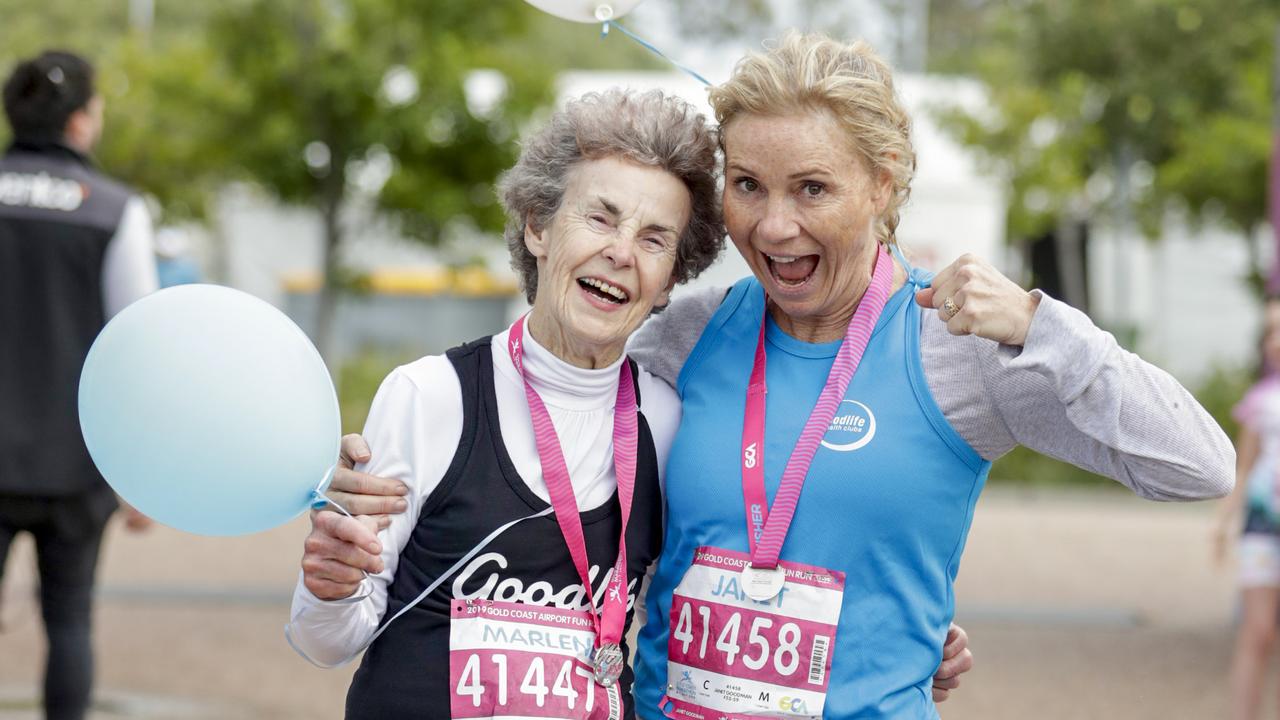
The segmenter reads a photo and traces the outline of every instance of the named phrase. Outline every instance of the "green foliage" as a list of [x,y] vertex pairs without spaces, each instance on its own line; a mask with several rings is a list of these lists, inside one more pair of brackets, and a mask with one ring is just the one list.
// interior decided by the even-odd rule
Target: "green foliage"
[[[220,167],[220,151],[204,142],[201,134],[211,110],[217,107],[223,85],[205,71],[213,62],[199,30],[214,8],[242,7],[244,0],[227,0],[217,5],[201,3],[158,3],[149,33],[130,26],[129,2],[87,2],[75,0],[0,0],[0,72],[6,78],[15,62],[51,48],[69,49],[90,58],[98,70],[98,86],[107,101],[105,132],[95,157],[109,173],[156,196],[170,219],[201,217]],[[9,128],[0,122],[0,143],[7,143]]]
[[930,0],[928,4],[927,38],[927,68],[929,72],[970,74],[974,72],[974,50],[988,43],[992,33],[994,23],[1003,6],[991,0]]
[[[679,20],[678,25],[681,35],[687,39],[711,42],[737,41],[744,37],[762,38],[774,20],[771,4],[766,0],[674,0],[673,6]],[[819,3],[819,0],[792,0],[810,8]],[[831,2],[821,4],[830,6]]]
[[1127,180],[1132,206],[1144,228],[1154,235],[1170,205],[1184,207],[1193,219],[1223,219],[1247,233],[1265,218],[1266,169],[1271,137],[1270,77],[1278,10],[1269,0],[1103,0],[1087,3],[1028,0],[1016,4],[953,0],[941,3],[949,10],[978,19],[979,35],[961,33],[972,43],[965,51],[953,46],[934,68],[977,74],[989,88],[991,108],[949,117],[959,139],[981,150],[993,168],[1010,180],[1009,232],[1016,238],[1049,230],[1057,217],[1072,208],[1094,215],[1114,208],[1119,189]]
[[163,62],[155,62],[155,53],[138,37],[128,37],[113,46],[108,60],[104,60],[98,87],[107,99],[104,138],[94,155],[109,173],[152,194],[160,203],[167,221],[204,218],[215,190],[231,176],[222,148],[210,140],[208,118],[215,117],[232,91],[224,76],[196,75],[194,70],[213,67],[216,61],[209,47],[199,40],[183,36],[166,45]]
[[382,382],[393,369],[412,358],[367,352],[358,355],[342,365],[338,373],[337,384],[340,408],[342,433],[361,433],[375,395]]
[[[489,183],[513,160],[516,125],[549,96],[548,70],[535,59],[511,57],[501,39],[522,33],[530,15],[524,4],[388,0],[349,0],[343,4],[318,0],[251,0],[245,7],[216,14],[206,34],[234,91],[225,98],[209,141],[224,150],[226,163],[282,200],[327,209],[345,200],[356,164],[378,156],[390,164],[390,176],[378,191],[381,208],[403,219],[406,231],[434,243],[443,224],[458,216],[471,217],[481,228],[496,229],[502,221],[490,194],[473,191]],[[470,71],[493,68],[507,76],[509,92],[486,114],[469,110],[463,85]],[[308,146],[328,153],[313,157],[311,164],[304,160]]]
[[1112,486],[1114,482],[1106,478],[1020,446],[995,461],[989,474],[989,482],[1015,484],[1023,486]]
[[[100,84],[108,102],[107,130],[96,156],[108,172],[156,196],[170,218],[203,217],[210,194],[230,180],[247,181],[285,202],[326,209],[342,201],[351,187],[350,173],[372,160],[389,166],[389,177],[374,191],[376,206],[399,221],[405,234],[430,242],[439,241],[447,224],[461,217],[482,230],[499,231],[502,219],[490,185],[514,159],[517,130],[536,109],[550,101],[550,75],[565,68],[654,68],[666,66],[645,50],[617,33],[603,40],[595,27],[562,21],[520,2],[474,3],[464,0],[231,0],[218,3],[157,3],[149,31],[131,27],[128,2],[0,0],[0,70],[47,47],[64,47],[87,54],[100,70]],[[464,81],[473,70],[497,70],[506,80],[506,93],[500,101],[480,114],[467,107]],[[330,153],[328,167],[312,168],[303,160],[306,146],[320,141]],[[388,79],[400,80],[400,97],[386,92]]]
[[1239,425],[1231,415],[1231,411],[1257,379],[1258,375],[1257,368],[1237,369],[1217,368],[1201,386],[1195,394],[1199,401],[1231,438],[1238,437]]

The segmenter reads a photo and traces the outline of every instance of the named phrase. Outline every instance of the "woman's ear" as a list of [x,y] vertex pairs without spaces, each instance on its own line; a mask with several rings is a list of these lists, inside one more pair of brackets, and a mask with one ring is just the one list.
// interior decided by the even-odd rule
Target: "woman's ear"
[[[892,174],[888,169],[882,168],[875,175],[872,194],[876,212],[877,215],[882,214],[885,210],[893,193],[893,178]],[[896,156],[891,156],[891,159],[896,160]]]
[[545,257],[547,252],[546,231],[535,231],[533,225],[531,218],[526,218],[524,229],[524,242],[526,247],[533,256],[540,259]]

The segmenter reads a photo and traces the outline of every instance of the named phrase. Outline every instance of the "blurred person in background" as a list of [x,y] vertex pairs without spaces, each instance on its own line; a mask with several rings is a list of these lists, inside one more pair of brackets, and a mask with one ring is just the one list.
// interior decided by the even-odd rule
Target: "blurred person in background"
[[1241,593],[1240,615],[1231,669],[1231,719],[1236,720],[1256,720],[1260,714],[1262,690],[1280,624],[1280,298],[1271,298],[1265,305],[1259,377],[1232,412],[1240,427],[1236,442],[1238,456],[1236,489],[1220,506],[1213,539],[1215,560],[1223,562],[1232,536],[1241,532],[1237,545],[1238,581]]
[[[88,349],[109,318],[135,300],[158,288],[150,219],[145,204],[135,192],[98,172],[89,157],[102,132],[104,100],[95,90],[94,69],[84,58],[68,52],[50,51],[19,63],[3,87],[3,105],[14,139],[0,161],[0,337],[7,339],[0,346],[0,579],[12,540],[22,531],[33,535],[38,560],[40,606],[48,643],[42,700],[48,720],[83,719],[90,703],[93,673],[90,624],[94,579],[104,527],[119,501],[93,465],[81,435],[77,409],[78,380]],[[150,521],[130,509],[125,520],[130,529],[144,529]]]

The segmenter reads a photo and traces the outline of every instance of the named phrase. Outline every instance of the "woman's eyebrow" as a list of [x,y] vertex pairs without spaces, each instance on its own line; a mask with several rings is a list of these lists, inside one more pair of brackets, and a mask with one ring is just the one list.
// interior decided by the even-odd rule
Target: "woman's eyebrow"
[[830,176],[835,174],[823,165],[816,165],[798,171],[789,175],[789,179],[800,179],[820,175]]
[[[616,205],[605,197],[601,195],[597,195],[596,200],[603,209],[612,215],[616,216],[620,215],[620,211]],[[677,234],[675,229],[669,226],[656,223],[651,223],[644,228],[648,231],[655,231],[661,233]]]
[[615,204],[603,196],[598,195],[596,198],[597,202],[602,206],[605,211],[615,216],[619,215],[620,212],[616,204]]

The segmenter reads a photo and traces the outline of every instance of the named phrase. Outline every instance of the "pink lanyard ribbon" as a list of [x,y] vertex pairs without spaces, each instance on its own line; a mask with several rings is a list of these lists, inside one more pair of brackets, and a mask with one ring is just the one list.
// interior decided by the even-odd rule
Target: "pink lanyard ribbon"
[[631,508],[636,474],[638,431],[635,391],[629,361],[622,361],[614,415],[614,464],[619,501],[622,513],[618,555],[605,597],[598,612],[593,598],[584,533],[569,473],[553,423],[540,397],[528,381],[522,361],[524,322],[524,316],[516,321],[509,332],[508,347],[512,361],[523,379],[543,473],[557,522],[584,587],[596,636],[596,647],[618,643],[622,636],[627,604],[627,570],[625,537]]
[[752,567],[772,569],[777,566],[782,546],[790,526],[807,473],[818,447],[843,399],[849,383],[857,369],[873,330],[887,301],[892,279],[893,265],[882,245],[878,252],[872,279],[850,323],[819,398],[786,465],[772,508],[768,506],[764,477],[765,398],[767,394],[765,336],[768,313],[767,308],[762,319],[747,395],[741,455],[744,496]]

